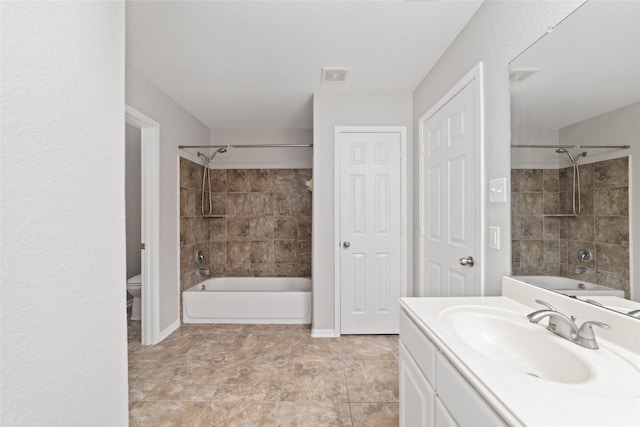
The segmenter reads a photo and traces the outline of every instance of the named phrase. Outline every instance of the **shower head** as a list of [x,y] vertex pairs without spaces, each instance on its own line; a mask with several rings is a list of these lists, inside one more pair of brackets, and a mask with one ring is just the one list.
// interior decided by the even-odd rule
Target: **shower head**
[[203,157],[208,165],[215,157],[218,153],[225,153],[227,152],[227,148],[223,147],[221,147],[211,154],[211,156],[207,156],[203,153],[199,152],[197,153],[199,157]]
[[572,163],[575,164],[580,157],[586,157],[587,153],[588,152],[583,152],[579,154],[574,157],[569,151],[564,148],[558,148],[555,153],[562,154],[566,154],[569,158]]

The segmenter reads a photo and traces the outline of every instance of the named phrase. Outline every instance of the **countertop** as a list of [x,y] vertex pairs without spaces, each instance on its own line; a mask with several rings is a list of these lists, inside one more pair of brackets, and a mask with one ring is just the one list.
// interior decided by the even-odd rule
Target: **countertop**
[[[531,307],[505,296],[488,297],[401,298],[401,307],[452,364],[508,425],[545,426],[640,426],[640,355],[615,343],[598,338],[601,348],[597,350],[583,348],[546,330],[542,323],[532,325],[525,316],[532,311]],[[522,314],[522,327],[532,334],[546,334],[549,339],[576,355],[592,369],[592,376],[587,381],[574,383],[547,381],[512,370],[477,352],[455,334],[443,319],[447,312],[465,305],[494,310],[505,310]],[[612,359],[618,365],[614,371],[611,366]]]

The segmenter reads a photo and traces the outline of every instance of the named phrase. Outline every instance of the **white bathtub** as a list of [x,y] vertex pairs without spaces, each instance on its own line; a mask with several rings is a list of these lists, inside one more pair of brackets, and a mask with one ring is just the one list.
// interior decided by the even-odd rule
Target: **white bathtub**
[[613,296],[624,297],[624,291],[601,285],[569,278],[556,276],[514,276],[516,279],[548,289],[553,290],[571,296]]
[[307,278],[237,277],[223,277],[208,279],[183,291],[183,323],[235,323],[258,324],[309,324],[311,320],[311,280]]

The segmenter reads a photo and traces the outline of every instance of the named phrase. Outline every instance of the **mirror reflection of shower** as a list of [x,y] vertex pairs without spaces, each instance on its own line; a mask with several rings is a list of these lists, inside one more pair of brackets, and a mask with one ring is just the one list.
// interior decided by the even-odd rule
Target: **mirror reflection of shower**
[[201,213],[205,216],[209,216],[213,215],[213,202],[211,192],[211,174],[210,165],[217,154],[227,152],[227,148],[222,147],[219,148],[209,156],[206,155],[200,152],[197,153],[198,157],[202,157],[205,161],[202,184],[201,203]]
[[578,163],[579,157],[587,157],[587,152],[582,152],[574,156],[569,151],[564,148],[558,148],[555,153],[562,154],[566,154],[570,160],[573,165],[573,172],[572,195],[572,213],[576,216],[580,214],[581,210],[580,176]]

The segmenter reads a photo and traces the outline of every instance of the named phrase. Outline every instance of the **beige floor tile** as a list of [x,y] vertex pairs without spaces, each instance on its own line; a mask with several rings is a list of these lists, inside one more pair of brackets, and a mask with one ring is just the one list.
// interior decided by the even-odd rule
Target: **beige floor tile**
[[238,427],[242,426],[263,427],[270,427],[274,425],[277,409],[277,403],[273,402],[241,402],[237,403],[221,402],[219,403],[209,403],[205,410],[195,425],[195,427],[215,426],[216,427]]
[[234,366],[231,362],[224,360],[219,361],[212,358],[201,358],[187,357],[183,359],[181,366],[172,369],[173,374],[170,379],[200,382],[217,382],[228,377],[234,373]]
[[288,363],[259,361],[257,362],[238,362],[232,365],[230,364],[225,367],[226,378],[220,381],[212,400],[217,402],[222,401],[250,401],[275,402],[279,400],[282,391],[284,379],[287,371]]
[[311,325],[309,324],[286,324],[285,327],[286,331],[294,336],[305,336],[310,337],[311,335]]
[[333,339],[310,338],[310,325],[184,325],[158,346],[142,346],[139,342],[140,321],[135,324],[130,321],[128,333],[130,416],[130,425],[248,426],[252,425],[305,426],[351,426],[352,418],[355,426],[397,426],[398,374],[398,336],[345,336]]
[[351,403],[350,407],[353,425],[355,427],[394,427],[399,425],[399,403]]
[[314,338],[306,336],[298,336],[292,338],[291,353],[292,360],[341,360],[340,341],[338,338]]
[[138,401],[143,400],[146,395],[154,388],[158,381],[151,381],[140,379],[129,379],[129,401]]
[[189,401],[210,401],[213,397],[218,385],[218,381],[187,380],[180,378],[175,378],[170,380],[157,383],[144,397],[145,401],[155,400],[166,401],[174,400]]
[[190,336],[194,337],[194,341],[189,349],[185,353],[187,357],[202,358],[212,361],[223,361],[230,357],[235,358],[245,339],[241,336],[230,334],[201,334]]
[[291,341],[288,337],[277,335],[252,335],[246,337],[242,345],[237,351],[236,356],[238,361],[263,361],[267,362],[288,361],[291,350]]
[[303,360],[294,362],[290,365],[281,398],[282,401],[304,401],[327,402],[348,402],[346,384],[344,375],[343,364],[339,361],[313,361]]
[[349,400],[351,402],[398,402],[399,390],[398,381],[399,377],[398,370],[398,362],[395,360],[356,360],[345,362],[345,371]]
[[180,335],[174,336],[173,334],[160,343],[155,345],[141,346],[134,354],[140,357],[149,359],[153,358],[158,359],[162,359],[168,356],[174,356],[186,353],[193,344],[195,338],[191,335]]
[[399,340],[397,335],[347,335],[340,338],[342,356],[345,360],[384,359],[397,359],[399,350],[398,347]]
[[129,421],[130,427],[141,426],[151,426],[155,427],[174,426],[193,426],[203,412],[206,406],[206,402],[172,401],[145,401],[140,403],[130,410],[129,415]]
[[275,426],[280,427],[315,427],[352,426],[349,405],[348,403],[336,402],[281,402],[279,405]]
[[156,360],[152,360],[133,358],[129,358],[129,379],[140,380],[155,382],[168,379],[173,376],[173,368],[177,368],[177,361],[172,364],[165,364]]

